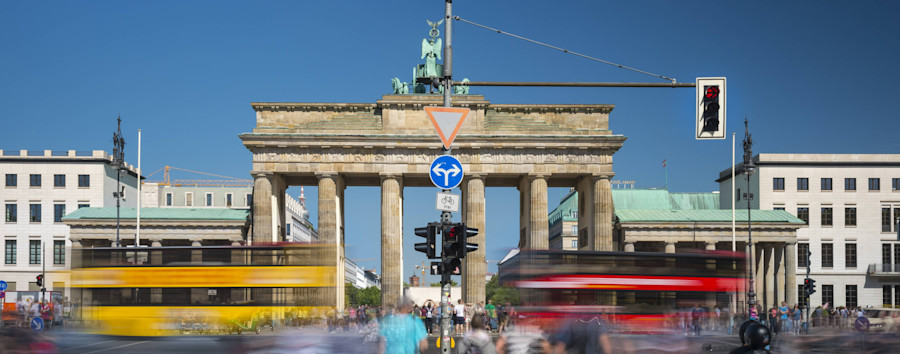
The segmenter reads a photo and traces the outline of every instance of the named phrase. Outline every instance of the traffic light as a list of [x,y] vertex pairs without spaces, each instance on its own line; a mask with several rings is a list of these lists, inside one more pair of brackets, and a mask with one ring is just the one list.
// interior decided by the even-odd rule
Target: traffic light
[[465,238],[463,228],[460,227],[461,224],[453,223],[455,224],[443,224],[442,236],[443,240],[443,251],[442,256],[445,260],[453,258],[460,258],[465,255],[464,250],[461,257],[460,253],[461,249],[460,244],[460,240],[465,243]]
[[804,287],[806,294],[807,297],[812,294],[816,292],[815,287],[815,280],[813,279],[808,278],[804,279]]
[[427,258],[432,259],[436,258],[436,235],[438,231],[438,227],[439,223],[430,223],[425,227],[415,228],[415,234],[425,238],[427,242],[421,243],[416,243],[414,246],[416,251],[422,252],[426,254]]
[[40,274],[36,276],[36,283],[38,287],[42,287],[43,286],[43,282],[44,276],[41,274]]
[[715,139],[725,139],[725,114],[726,110],[725,77],[719,77],[717,78],[698,78],[696,83],[697,91],[696,139],[700,140]]
[[470,228],[466,226],[468,225],[464,224],[460,224],[460,227],[463,231],[464,237],[460,241],[462,253],[461,258],[464,258],[467,253],[472,252],[478,249],[478,244],[472,243],[468,243],[467,238],[478,236],[479,230],[476,228]]

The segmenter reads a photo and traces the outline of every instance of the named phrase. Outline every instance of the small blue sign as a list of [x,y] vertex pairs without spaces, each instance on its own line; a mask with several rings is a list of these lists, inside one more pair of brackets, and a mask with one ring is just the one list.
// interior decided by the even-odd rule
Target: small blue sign
[[429,170],[432,183],[439,188],[444,189],[452,189],[458,186],[462,181],[464,174],[462,165],[459,160],[449,155],[443,155],[436,158],[432,163]]
[[6,290],[8,286],[7,282],[0,280],[0,291],[4,291]]
[[30,325],[33,330],[38,333],[42,332],[44,328],[44,323],[43,319],[39,317],[36,317],[31,320]]

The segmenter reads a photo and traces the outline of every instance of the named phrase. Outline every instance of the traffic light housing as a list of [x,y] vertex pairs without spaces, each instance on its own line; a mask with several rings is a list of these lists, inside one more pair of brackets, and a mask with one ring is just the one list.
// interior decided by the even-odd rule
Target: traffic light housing
[[812,294],[816,292],[815,287],[815,280],[813,279],[808,278],[804,279],[804,288],[806,292],[807,297]]
[[459,258],[464,258],[467,253],[473,252],[478,249],[478,244],[468,242],[468,238],[477,236],[480,231],[476,228],[470,228],[466,226],[468,225],[464,224],[460,224],[464,236],[460,242],[460,248],[463,255]]
[[443,251],[442,256],[445,260],[451,258],[461,258],[465,255],[464,250],[461,254],[461,250],[460,242],[465,242],[464,230],[459,223],[453,223],[451,224],[443,224],[442,234],[443,244]]
[[36,283],[38,287],[43,287],[43,283],[44,277],[42,274],[40,274],[36,276]]
[[716,78],[697,78],[696,86],[697,92],[696,139],[700,140],[715,139],[725,139],[725,114],[726,110],[725,77],[718,77]]
[[439,230],[439,223],[430,223],[425,227],[415,228],[415,234],[425,238],[427,242],[421,243],[416,243],[414,246],[415,250],[426,254],[427,258],[432,259],[436,259],[436,235]]

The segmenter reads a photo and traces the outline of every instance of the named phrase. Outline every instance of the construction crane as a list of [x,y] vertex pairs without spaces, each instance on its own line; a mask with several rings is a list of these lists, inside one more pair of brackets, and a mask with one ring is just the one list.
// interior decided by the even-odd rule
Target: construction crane
[[[250,180],[202,172],[179,168],[166,165],[163,167],[146,176],[147,179],[160,171],[164,171],[163,177],[163,181],[145,181],[142,183],[156,183],[163,186],[210,186],[231,187],[252,186],[254,181]],[[223,178],[218,180],[210,179],[201,180],[183,179],[179,179],[172,181],[170,178],[170,170],[174,170],[176,170]]]

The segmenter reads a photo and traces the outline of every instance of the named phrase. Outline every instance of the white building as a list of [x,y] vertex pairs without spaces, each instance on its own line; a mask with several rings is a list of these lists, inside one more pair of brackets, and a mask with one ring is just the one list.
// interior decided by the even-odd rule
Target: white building
[[[757,169],[750,179],[751,207],[766,210],[785,210],[808,222],[808,226],[797,230],[797,284],[801,286],[809,261],[812,279],[816,281],[816,292],[809,298],[813,307],[827,302],[835,306],[861,306],[865,307],[900,306],[900,245],[897,234],[897,221],[900,216],[900,154],[761,154],[754,157]],[[742,163],[736,166],[735,192],[737,208],[747,208],[747,186]],[[731,169],[720,172],[720,204],[724,209],[731,205]],[[812,253],[807,259],[807,250]]]
[[286,221],[285,240],[295,242],[312,242],[318,240],[318,235],[316,231],[309,220],[309,212],[305,204],[305,197],[302,185],[299,201],[290,196],[285,193],[285,213]]
[[345,283],[349,283],[357,288],[364,289],[373,286],[379,288],[381,287],[380,280],[376,273],[372,269],[371,271],[359,266],[349,258],[344,258],[344,266],[345,278],[344,276]]
[[[7,301],[15,301],[18,296],[37,298],[41,288],[36,282],[37,275],[46,267],[44,286],[54,299],[68,293],[69,279],[67,271],[71,264],[69,228],[60,221],[66,214],[83,207],[116,207],[116,199],[112,196],[117,187],[116,167],[112,165],[112,157],[106,151],[58,151],[0,150],[0,174],[4,179],[0,196],[4,209],[4,222],[0,224],[0,235],[3,239],[4,261],[0,266],[0,279],[8,282]],[[127,170],[120,176],[125,198],[121,203],[122,207],[135,207],[137,175],[134,167],[126,164]],[[122,234],[123,238],[134,236]]]

